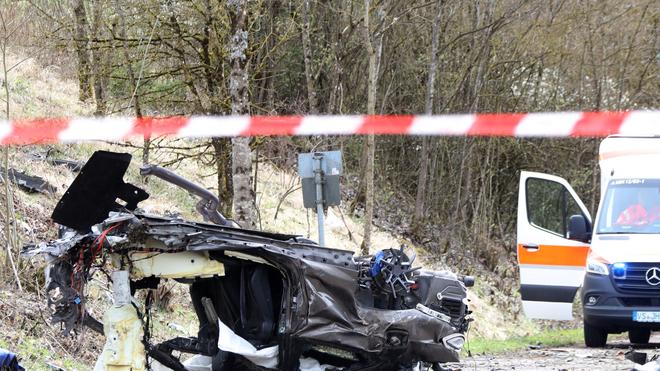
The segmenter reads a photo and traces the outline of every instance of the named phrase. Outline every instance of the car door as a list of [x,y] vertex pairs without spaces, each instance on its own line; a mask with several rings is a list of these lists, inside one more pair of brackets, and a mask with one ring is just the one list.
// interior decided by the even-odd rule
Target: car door
[[520,273],[520,289],[524,312],[528,318],[563,320],[572,320],[572,304],[577,290],[583,282],[586,260],[590,244],[567,238],[568,221],[571,216],[581,214],[587,222],[587,229],[591,231],[591,218],[587,209],[567,181],[559,177],[541,173],[522,171],[520,177],[517,222],[517,254]]

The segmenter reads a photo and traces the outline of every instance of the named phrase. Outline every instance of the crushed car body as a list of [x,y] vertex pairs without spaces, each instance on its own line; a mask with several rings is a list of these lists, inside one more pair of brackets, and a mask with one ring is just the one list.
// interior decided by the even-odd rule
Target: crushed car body
[[[66,334],[84,324],[106,335],[106,344],[96,366],[97,370],[144,369],[194,370],[204,364],[207,370],[313,370],[407,370],[420,363],[428,365],[457,361],[464,342],[470,319],[465,288],[473,284],[473,278],[444,271],[428,271],[413,267],[414,257],[407,256],[403,248],[385,249],[372,256],[357,257],[352,251],[322,247],[299,236],[243,229],[217,212],[217,198],[204,189],[164,169],[154,166],[143,167],[142,175],[154,175],[184,188],[201,198],[196,208],[209,223],[143,214],[136,206],[149,196],[145,191],[123,181],[131,156],[98,150],[89,160],[55,208],[52,219],[62,227],[59,239],[26,247],[24,254],[30,256],[39,254],[47,257],[47,291],[54,322],[61,323]],[[136,290],[154,289],[167,278],[189,285],[191,301],[199,322],[197,337],[178,337],[154,345],[149,332],[151,293],[139,305],[135,298]],[[114,303],[100,322],[90,317],[85,310],[85,285],[94,270],[112,268]],[[184,362],[180,357],[182,352],[195,355]]]

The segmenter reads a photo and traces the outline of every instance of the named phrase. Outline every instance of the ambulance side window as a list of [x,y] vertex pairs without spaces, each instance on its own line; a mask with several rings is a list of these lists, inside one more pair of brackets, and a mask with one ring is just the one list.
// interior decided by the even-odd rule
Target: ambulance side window
[[567,190],[559,183],[545,179],[535,178],[530,178],[526,180],[527,208],[528,220],[531,225],[560,236],[565,237],[566,233],[567,221],[571,214],[568,214],[567,198],[575,203]]

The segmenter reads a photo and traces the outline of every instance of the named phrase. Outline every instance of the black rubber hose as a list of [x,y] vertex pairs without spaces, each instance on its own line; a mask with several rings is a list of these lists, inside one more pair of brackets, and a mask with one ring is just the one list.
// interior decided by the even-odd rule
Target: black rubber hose
[[197,205],[196,209],[205,218],[216,224],[226,226],[231,226],[231,223],[217,210],[220,203],[219,199],[212,192],[182,177],[167,169],[154,165],[145,165],[140,168],[140,175],[146,176],[152,175],[184,189],[202,199]]

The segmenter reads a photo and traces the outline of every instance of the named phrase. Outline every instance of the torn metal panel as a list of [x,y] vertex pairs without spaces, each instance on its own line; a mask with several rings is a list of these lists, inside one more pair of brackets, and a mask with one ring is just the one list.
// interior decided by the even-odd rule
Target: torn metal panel
[[[53,185],[49,183],[44,179],[38,176],[32,176],[9,167],[8,172],[8,176],[11,182],[15,184],[24,191],[31,193],[39,193],[52,194],[56,192],[57,188]],[[0,167],[0,181],[4,183],[3,177],[6,169]]]
[[47,158],[46,161],[51,164],[58,166],[62,166],[65,167],[71,171],[75,173],[77,173],[81,171],[83,166],[83,163],[76,161],[63,159],[59,159]]
[[[369,299],[359,301],[359,291],[356,271],[335,266],[329,267],[320,263],[303,260],[300,262],[305,286],[303,292],[307,293],[303,311],[309,313],[306,318],[297,320],[292,325],[295,336],[307,339],[311,342],[326,343],[337,343],[349,348],[358,349],[373,357],[379,357],[384,353],[404,355],[414,349],[421,358],[429,362],[454,361],[458,359],[458,351],[446,349],[439,341],[447,335],[461,331],[464,325],[464,319],[457,316],[453,323],[437,319],[415,309],[383,310],[387,308],[370,307]],[[370,292],[363,292],[368,299]],[[460,289],[460,284],[455,285]]]
[[82,299],[78,291],[74,288],[71,278],[73,275],[73,267],[69,264],[60,260],[55,260],[46,269],[46,289],[48,301],[48,306],[51,311],[51,324],[61,324],[63,328],[62,334],[68,335],[75,327],[79,326],[83,323],[85,314],[82,304]]
[[[403,249],[385,249],[375,256],[356,257],[352,251],[322,247],[296,236],[247,230],[220,224],[202,223],[142,214],[133,210],[101,202],[105,217],[100,219],[100,212],[88,210],[99,200],[116,194],[127,165],[127,157],[107,153],[101,162],[112,169],[114,186],[99,191],[106,196],[91,195],[80,184],[101,184],[87,178],[100,176],[97,170],[88,170],[88,163],[60,203],[57,221],[75,229],[58,240],[27,248],[26,255],[45,254],[50,257],[48,281],[49,289],[64,293],[50,304],[55,308],[53,320],[62,323],[69,332],[85,322],[84,287],[92,269],[112,269],[106,262],[114,262],[114,268],[130,271],[131,291],[157,287],[164,277],[190,284],[190,297],[199,321],[197,337],[178,337],[156,345],[151,342],[146,323],[142,323],[146,355],[172,370],[185,370],[186,366],[175,356],[175,352],[197,354],[212,362],[211,370],[264,369],[299,370],[302,360],[316,360],[316,364],[349,370],[392,370],[407,369],[421,361],[427,365],[458,360],[470,319],[466,296],[466,284],[472,284],[474,279],[442,271],[428,271],[413,266],[414,256],[408,257]],[[247,343],[240,351],[226,345],[221,339],[230,332]],[[253,353],[276,348],[266,365],[255,360]],[[71,215],[73,205],[86,210],[79,216]],[[112,366],[104,357],[100,365]],[[226,324],[227,332],[220,329],[218,323]],[[119,164],[108,164],[114,158]]]
[[[103,151],[97,151],[91,157],[55,207],[51,218],[57,223],[76,230],[86,231],[92,226],[105,220],[111,211],[134,210],[138,203],[148,198],[148,194],[143,190],[123,181],[123,177],[129,165],[131,157],[129,154],[122,154]],[[127,203],[124,206],[117,203],[118,197]]]
[[47,254],[53,257],[59,257],[64,255],[68,251],[77,245],[85,237],[87,236],[78,234],[73,231],[67,231],[62,238],[47,243],[45,242],[41,242],[35,245],[26,245],[23,254],[27,256],[33,256],[41,254]]
[[50,150],[45,153],[29,153],[28,155],[34,160],[41,161],[45,161],[50,164],[58,166],[62,166],[75,173],[79,173],[85,163],[77,161],[65,159],[61,159],[49,157],[50,153]]

